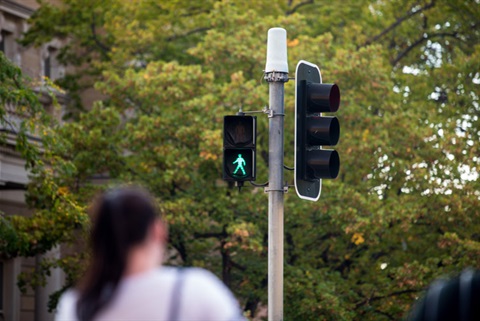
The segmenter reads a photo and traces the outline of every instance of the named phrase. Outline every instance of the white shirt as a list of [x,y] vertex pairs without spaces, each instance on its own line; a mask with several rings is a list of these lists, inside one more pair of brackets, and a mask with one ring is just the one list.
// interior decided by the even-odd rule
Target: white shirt
[[[237,301],[227,287],[213,274],[205,270],[197,268],[184,269],[179,274],[179,269],[168,267],[162,267],[145,273],[124,278],[120,283],[110,303],[96,315],[95,321],[173,321],[168,319],[174,304],[172,298],[174,287],[180,286],[178,297],[178,321],[232,321],[245,320],[242,316]],[[76,306],[78,295],[77,291],[70,290],[61,297],[55,321],[76,321]],[[181,282],[177,283],[179,278],[183,278]]]

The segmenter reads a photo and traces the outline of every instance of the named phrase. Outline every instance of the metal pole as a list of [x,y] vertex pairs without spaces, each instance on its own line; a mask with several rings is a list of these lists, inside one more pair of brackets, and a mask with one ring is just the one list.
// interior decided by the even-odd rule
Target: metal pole
[[286,30],[281,28],[273,28],[268,31],[267,58],[265,72],[265,78],[269,85],[269,182],[267,190],[269,194],[268,213],[268,321],[283,321],[283,290],[284,212],[283,158],[284,154],[284,83],[288,81],[288,68],[286,38]]
[[284,82],[288,80],[288,74],[284,73],[274,73],[265,75],[269,83],[269,102],[270,108],[269,133],[269,181],[268,190],[269,194],[268,213],[268,221],[269,225],[268,234],[268,321],[279,321],[283,320],[283,265],[284,261],[283,257],[284,253],[284,192],[283,177],[284,135]]

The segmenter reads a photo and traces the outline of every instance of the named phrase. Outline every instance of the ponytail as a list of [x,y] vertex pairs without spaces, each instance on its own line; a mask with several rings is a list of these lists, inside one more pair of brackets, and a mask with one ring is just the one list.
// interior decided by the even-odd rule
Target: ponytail
[[157,211],[153,200],[149,194],[141,189],[129,187],[112,190],[101,197],[95,207],[93,213],[95,221],[92,227],[90,238],[91,262],[84,279],[79,288],[80,295],[77,303],[76,310],[79,321],[90,321],[106,306],[110,303],[114,296],[121,279],[125,273],[129,252],[132,247],[141,243],[145,240],[149,229],[157,217]]

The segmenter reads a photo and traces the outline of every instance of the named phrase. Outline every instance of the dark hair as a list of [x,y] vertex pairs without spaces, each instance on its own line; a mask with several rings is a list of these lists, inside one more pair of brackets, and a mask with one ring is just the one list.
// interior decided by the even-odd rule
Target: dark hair
[[110,302],[121,279],[125,272],[129,252],[132,247],[141,243],[146,239],[149,228],[159,217],[153,198],[143,189],[136,187],[122,187],[108,191],[99,198],[93,208],[94,220],[90,235],[91,261],[83,282],[79,286],[80,293],[76,308],[77,316],[80,321],[92,320],[95,315]]

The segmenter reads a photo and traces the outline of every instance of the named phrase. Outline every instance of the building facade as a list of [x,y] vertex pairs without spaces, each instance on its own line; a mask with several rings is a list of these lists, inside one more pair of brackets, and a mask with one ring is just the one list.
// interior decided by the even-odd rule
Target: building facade
[[[0,0],[0,49],[8,59],[21,68],[23,73],[39,83],[46,77],[54,80],[64,75],[66,69],[57,62],[56,56],[63,43],[56,39],[39,47],[30,46],[25,47],[17,43],[22,34],[28,30],[28,19],[39,5],[35,0],[21,0],[17,1],[5,0]],[[47,303],[50,294],[61,287],[63,276],[60,270],[54,270],[45,287],[40,287],[34,290],[30,289],[25,293],[21,293],[17,286],[17,277],[20,273],[34,269],[42,256],[28,258],[0,259],[0,320],[17,321],[44,321],[53,320],[53,315],[47,312]],[[15,132],[8,133],[7,145],[0,146],[0,211],[5,215],[31,215],[31,211],[27,207],[25,203],[25,187],[28,181],[28,176],[24,167],[25,163],[14,149],[15,139]],[[50,98],[46,95],[42,95],[41,100],[47,110],[52,111]],[[60,251],[56,248],[43,256],[58,256]],[[65,102],[66,97],[59,93],[58,98],[60,103]]]

